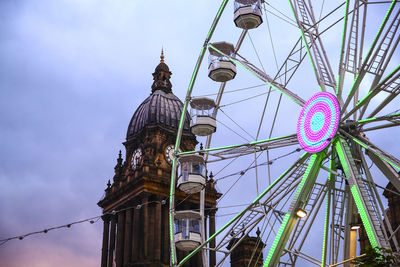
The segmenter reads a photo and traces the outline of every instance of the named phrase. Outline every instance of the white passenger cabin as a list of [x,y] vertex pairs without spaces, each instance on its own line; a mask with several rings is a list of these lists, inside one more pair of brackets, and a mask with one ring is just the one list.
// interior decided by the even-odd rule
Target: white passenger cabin
[[260,0],[234,0],[234,21],[236,26],[243,29],[247,29],[247,30],[256,28],[263,22],[262,18],[261,5]]
[[174,235],[175,243],[177,248],[183,251],[191,251],[198,247],[201,243],[201,227],[200,229],[201,218],[200,213],[193,211],[187,210],[185,211],[176,211],[174,218]]
[[180,166],[178,170],[178,178],[177,185],[179,189],[189,194],[197,193],[203,189],[205,185],[206,181],[206,169],[205,162],[203,156],[194,154],[190,155],[183,155],[178,158]]
[[[213,80],[219,82],[226,82],[233,79],[236,74],[236,65],[232,62],[231,62],[229,58],[221,54],[210,47],[209,48],[209,72],[208,76]],[[220,51],[226,55],[231,56],[229,57],[235,58],[234,47],[232,44],[225,42],[218,42],[210,44]]]
[[196,98],[192,99],[190,103],[191,107],[191,131],[194,135],[201,136],[206,136],[210,135],[216,131],[216,120],[215,115],[216,115],[215,111],[216,105],[213,99],[203,97],[205,98]]

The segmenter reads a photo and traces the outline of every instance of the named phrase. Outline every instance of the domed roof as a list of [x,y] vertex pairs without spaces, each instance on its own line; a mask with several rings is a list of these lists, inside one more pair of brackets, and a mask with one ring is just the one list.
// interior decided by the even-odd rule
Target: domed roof
[[[183,106],[183,103],[171,92],[172,85],[169,80],[172,73],[169,71],[169,67],[164,63],[164,56],[162,51],[159,64],[156,68],[153,74],[152,94],[142,102],[135,112],[130,122],[127,133],[127,141],[141,131],[147,126],[160,126],[174,131],[178,129],[181,114]],[[190,133],[190,117],[187,112],[184,124],[183,131]]]
[[[172,93],[167,93],[161,90],[157,90],[151,94],[148,98],[145,99],[135,112],[130,122],[127,133],[127,140],[138,133],[147,126],[161,126],[173,130],[177,130],[179,125],[180,118],[183,106],[183,103]],[[189,132],[190,130],[190,116],[187,112],[184,124],[183,130]]]
[[160,62],[158,66],[156,67],[155,72],[163,71],[168,72],[170,72],[168,65],[163,62]]

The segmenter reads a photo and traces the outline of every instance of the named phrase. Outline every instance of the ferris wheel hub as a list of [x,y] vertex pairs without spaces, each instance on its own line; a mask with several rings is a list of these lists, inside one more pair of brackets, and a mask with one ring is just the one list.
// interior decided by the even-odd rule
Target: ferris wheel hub
[[304,150],[310,153],[316,153],[321,151],[327,147],[335,135],[337,131],[340,119],[340,107],[337,98],[333,94],[326,92],[319,92],[311,97],[305,104],[301,110],[297,125],[297,135],[299,143]]

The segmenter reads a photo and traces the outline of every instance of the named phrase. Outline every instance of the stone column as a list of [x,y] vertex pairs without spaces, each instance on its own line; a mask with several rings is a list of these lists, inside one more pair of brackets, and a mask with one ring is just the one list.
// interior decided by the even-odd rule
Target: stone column
[[[215,209],[211,209],[209,215],[209,236],[212,236],[215,232],[215,215],[216,211]],[[209,262],[210,266],[215,266],[216,264],[216,255],[215,251],[211,250],[209,252]],[[210,241],[210,248],[215,248],[215,239],[214,239]]]
[[140,246],[141,248],[140,241],[140,230],[141,232],[140,225],[140,210],[135,208],[133,211],[133,231],[132,250],[132,259],[133,261],[137,261],[139,259],[140,255]]
[[108,267],[113,267],[114,254],[115,244],[115,237],[116,223],[115,216],[113,216],[111,220],[110,238],[109,248],[108,253]]
[[124,266],[131,261],[132,241],[132,209],[128,209],[126,212],[125,217],[125,230],[124,247],[124,251],[123,256],[124,254],[123,260]]
[[162,219],[161,215],[162,217],[161,208],[162,210],[161,203],[161,198],[157,198],[158,202],[156,203],[155,212],[155,222],[154,241],[154,256],[155,260],[161,260],[161,233],[162,235],[161,229],[162,225],[161,223]]
[[108,249],[109,234],[109,230],[110,218],[107,216],[102,216],[102,218],[104,222],[103,234],[102,251],[101,263],[101,267],[107,267]]
[[149,254],[149,214],[148,209],[149,205],[147,204],[148,202],[148,197],[144,197],[142,201],[143,201],[142,210],[143,208],[143,223],[144,221],[143,228],[143,233],[144,239],[143,246],[144,258],[147,259]]
[[125,216],[125,211],[120,211],[118,214],[118,220],[117,235],[117,239],[116,258],[116,267],[122,267],[123,265],[123,258],[124,244],[124,240]]
[[163,208],[162,206],[162,225],[163,229],[162,234],[163,232],[162,249],[162,253],[163,263],[165,264],[169,264],[170,262],[170,252],[169,225],[169,207],[167,203]]

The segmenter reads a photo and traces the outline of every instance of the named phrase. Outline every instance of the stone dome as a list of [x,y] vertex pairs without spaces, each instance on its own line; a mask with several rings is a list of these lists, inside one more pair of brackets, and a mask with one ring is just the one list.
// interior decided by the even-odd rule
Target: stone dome
[[[142,102],[135,112],[130,122],[127,133],[126,139],[129,140],[148,126],[159,126],[175,132],[178,128],[183,105],[183,103],[173,94],[171,89],[172,87],[170,80],[171,73],[167,64],[164,63],[164,55],[162,50],[160,58],[160,62],[153,73],[153,82],[151,95]],[[183,128],[184,133],[190,133],[190,116],[187,112]]]
[[[157,90],[142,102],[135,112],[130,122],[127,133],[127,141],[141,131],[147,126],[160,126],[170,130],[177,131],[183,106],[183,103],[172,93],[167,93],[161,90]],[[184,132],[190,132],[190,116],[187,112],[183,129]]]

